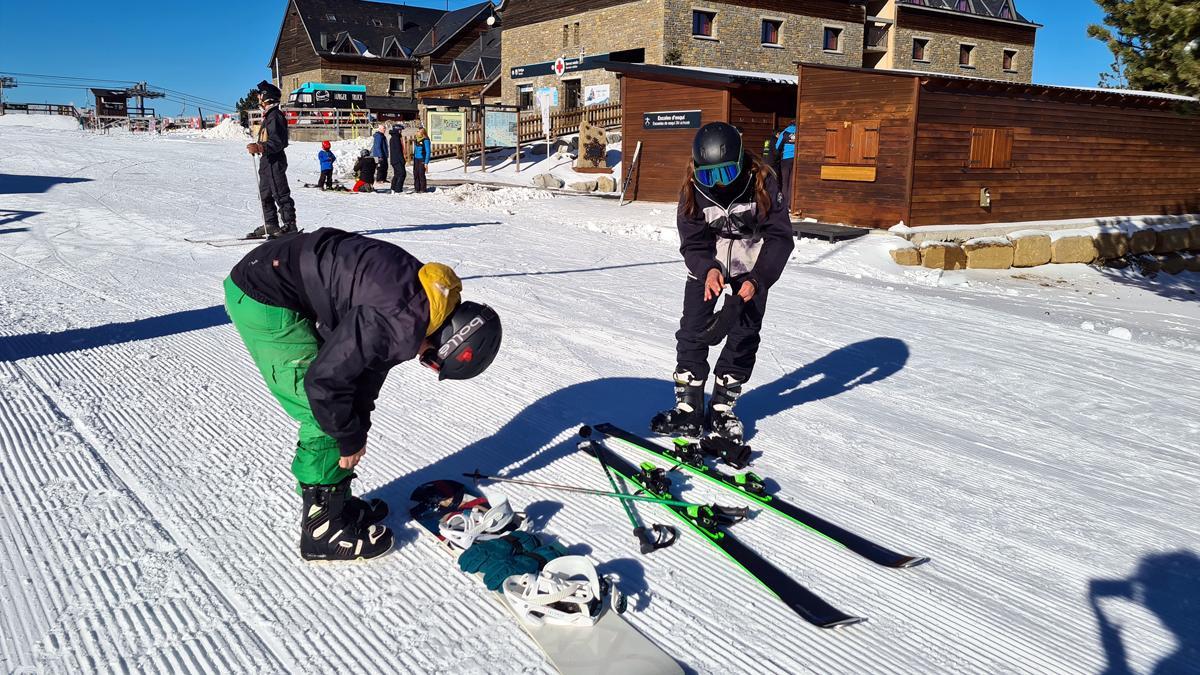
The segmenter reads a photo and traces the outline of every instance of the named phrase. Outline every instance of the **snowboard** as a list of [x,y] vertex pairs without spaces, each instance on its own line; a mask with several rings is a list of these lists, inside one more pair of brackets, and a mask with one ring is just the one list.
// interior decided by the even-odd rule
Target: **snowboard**
[[[589,627],[547,625],[533,626],[521,620],[501,592],[493,592],[493,598],[509,612],[541,650],[549,662],[563,675],[682,675],[683,671],[676,661],[664,652],[610,607],[607,598],[601,619]],[[471,506],[487,506],[487,499],[475,489],[453,480],[440,480],[426,483],[415,489],[410,497],[414,503],[409,513],[425,535],[436,541],[441,549],[456,559],[462,551],[448,543],[439,534],[439,523],[444,517]],[[511,527],[515,529],[522,518],[519,514]]]

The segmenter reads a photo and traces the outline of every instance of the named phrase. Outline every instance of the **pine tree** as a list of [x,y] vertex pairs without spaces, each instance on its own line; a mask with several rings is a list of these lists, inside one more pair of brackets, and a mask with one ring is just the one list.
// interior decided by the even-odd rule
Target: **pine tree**
[[236,106],[239,116],[240,124],[245,127],[249,127],[249,119],[248,112],[259,109],[260,105],[259,93],[257,89],[251,89],[245,97],[238,100]]
[[1088,27],[1088,35],[1105,42],[1115,56],[1111,72],[1101,74],[1101,86],[1124,86],[1124,81],[1133,88],[1194,96],[1200,95],[1200,0],[1095,0],[1105,13],[1104,26],[1094,24]]

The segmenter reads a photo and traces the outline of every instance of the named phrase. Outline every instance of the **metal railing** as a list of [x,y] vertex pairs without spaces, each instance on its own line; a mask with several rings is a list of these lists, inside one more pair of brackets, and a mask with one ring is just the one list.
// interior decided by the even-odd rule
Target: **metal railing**
[[9,103],[0,105],[0,114],[14,113],[36,115],[55,115],[72,116],[78,118],[82,115],[74,105],[66,104],[47,104],[25,103]]

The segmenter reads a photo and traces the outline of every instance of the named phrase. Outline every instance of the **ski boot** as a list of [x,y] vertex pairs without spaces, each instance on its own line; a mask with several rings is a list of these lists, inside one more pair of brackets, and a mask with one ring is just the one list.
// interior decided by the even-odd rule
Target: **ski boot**
[[259,239],[263,239],[267,237],[265,226],[259,226],[247,234],[244,238],[248,240]]
[[743,441],[743,424],[734,412],[734,407],[742,392],[743,381],[739,380],[736,376],[727,374],[715,376],[713,395],[710,400],[706,416],[709,429],[712,435],[719,437],[740,445]]
[[394,539],[393,534],[387,527],[376,524],[361,524],[355,521],[365,518],[360,507],[354,506],[350,492],[351,475],[336,485],[302,485],[303,511],[300,553],[305,560],[346,560],[371,559],[382,555],[392,548]]
[[659,434],[697,439],[702,435],[704,424],[703,408],[704,404],[704,379],[698,380],[688,371],[673,373],[675,387],[676,407],[656,414],[652,419],[650,425],[652,430]]

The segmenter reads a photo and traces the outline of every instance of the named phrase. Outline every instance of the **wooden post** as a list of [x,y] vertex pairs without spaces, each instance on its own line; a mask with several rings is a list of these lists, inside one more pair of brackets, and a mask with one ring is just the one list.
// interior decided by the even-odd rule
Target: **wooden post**
[[486,159],[486,108],[481,104],[480,109],[480,141],[481,163],[481,172],[486,173],[487,168]]
[[517,124],[516,127],[516,173],[520,173],[521,169],[521,154],[522,150],[521,145],[521,112],[519,107],[516,113]]

